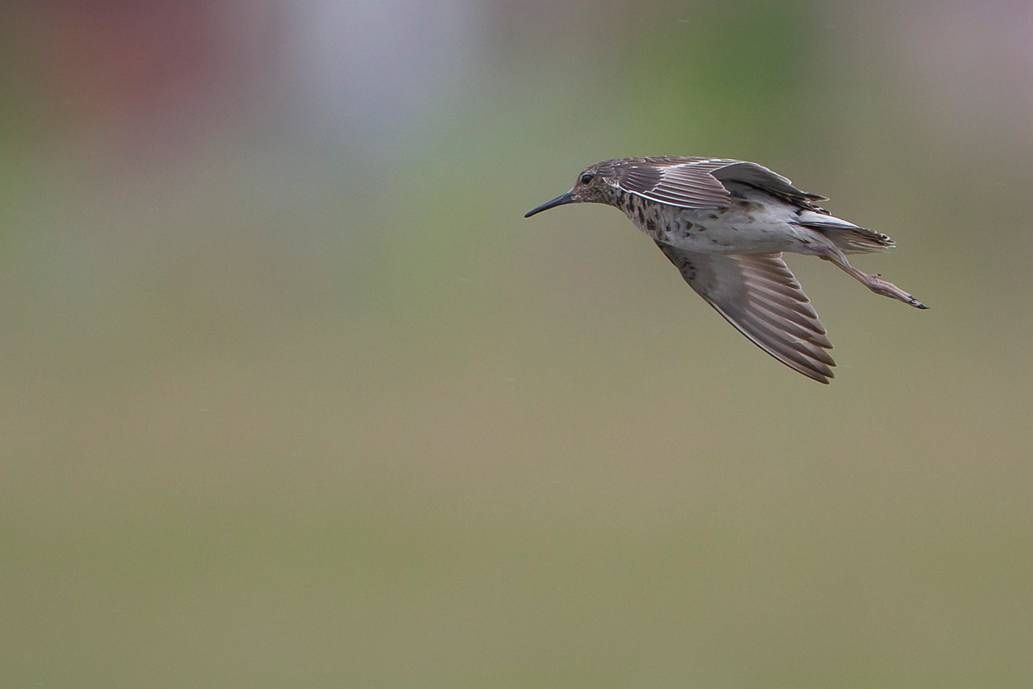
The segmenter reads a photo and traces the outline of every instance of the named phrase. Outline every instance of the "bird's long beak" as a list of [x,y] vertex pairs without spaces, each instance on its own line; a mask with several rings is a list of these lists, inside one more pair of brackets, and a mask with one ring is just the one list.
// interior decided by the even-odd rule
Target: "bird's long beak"
[[568,191],[534,208],[526,213],[523,217],[527,218],[544,211],[558,206],[574,202],[573,196],[571,191]]

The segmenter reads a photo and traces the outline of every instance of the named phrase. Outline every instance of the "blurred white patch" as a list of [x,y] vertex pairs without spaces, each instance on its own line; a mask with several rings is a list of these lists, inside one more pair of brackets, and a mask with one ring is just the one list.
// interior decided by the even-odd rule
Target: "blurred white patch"
[[417,0],[355,0],[348,2],[319,0],[291,5],[293,37],[290,43],[307,115],[316,119],[318,125],[377,138],[378,145],[392,145],[391,135],[409,127],[448,100],[476,62],[477,26],[474,20],[475,3],[462,0],[428,3]]

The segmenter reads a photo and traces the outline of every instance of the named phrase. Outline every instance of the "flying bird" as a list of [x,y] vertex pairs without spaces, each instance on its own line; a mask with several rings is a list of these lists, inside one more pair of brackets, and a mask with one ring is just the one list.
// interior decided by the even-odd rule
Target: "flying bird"
[[601,203],[621,209],[637,228],[649,236],[697,293],[744,336],[777,360],[817,382],[828,383],[833,376],[834,361],[827,351],[833,347],[810,301],[782,257],[785,252],[816,256],[835,265],[875,293],[895,299],[923,310],[928,306],[879,275],[869,275],[851,265],[846,254],[878,252],[894,247],[894,241],[888,236],[834,216],[818,204],[827,198],[798,189],[789,179],[757,163],[723,158],[666,156],[616,159],[596,163],[583,170],[570,190],[527,212],[524,217],[570,203]]

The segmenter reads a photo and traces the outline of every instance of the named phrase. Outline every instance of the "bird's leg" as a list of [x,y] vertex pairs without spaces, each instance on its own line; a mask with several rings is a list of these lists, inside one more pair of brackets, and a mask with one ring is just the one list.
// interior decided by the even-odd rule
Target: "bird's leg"
[[912,295],[879,275],[869,275],[851,265],[845,255],[837,249],[831,249],[820,255],[822,259],[829,261],[869,288],[872,292],[898,300],[920,309],[927,309],[928,307]]

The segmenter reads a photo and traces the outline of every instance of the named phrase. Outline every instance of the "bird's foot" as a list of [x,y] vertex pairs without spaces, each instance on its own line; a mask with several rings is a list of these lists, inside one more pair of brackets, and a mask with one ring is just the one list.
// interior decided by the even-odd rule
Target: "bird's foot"
[[882,278],[880,274],[872,275],[866,282],[867,286],[874,292],[903,302],[919,309],[928,309],[929,307],[909,293],[898,287],[891,282]]

